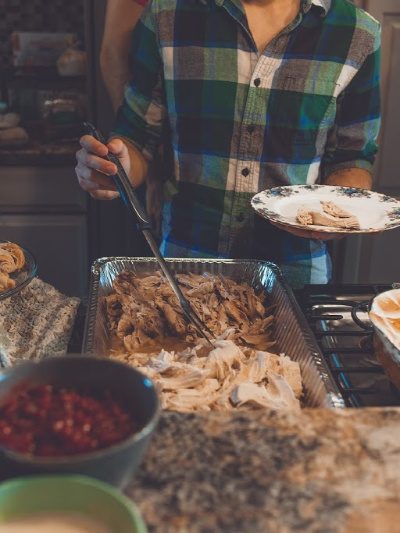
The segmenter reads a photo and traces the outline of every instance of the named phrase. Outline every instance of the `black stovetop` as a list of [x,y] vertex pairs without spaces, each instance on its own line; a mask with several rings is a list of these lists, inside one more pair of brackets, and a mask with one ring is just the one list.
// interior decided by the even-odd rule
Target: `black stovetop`
[[395,388],[386,377],[382,367],[377,361],[372,348],[372,328],[367,316],[368,304],[375,295],[390,289],[390,285],[311,285],[296,293],[298,301],[316,338],[320,348],[343,397],[348,407],[389,406],[400,406],[400,391]]

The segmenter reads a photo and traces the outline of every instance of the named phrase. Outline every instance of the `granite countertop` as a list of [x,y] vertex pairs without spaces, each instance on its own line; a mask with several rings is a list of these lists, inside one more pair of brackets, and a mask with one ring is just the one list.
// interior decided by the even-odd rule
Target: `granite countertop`
[[248,532],[367,533],[400,533],[400,408],[350,409],[337,411],[320,409],[307,409],[299,413],[267,413],[263,412],[209,413],[204,415],[164,412],[143,464],[127,492],[138,505],[151,532]]
[[[170,533],[293,533],[400,533],[400,408],[349,408],[344,410],[307,409],[297,412],[238,411],[225,413],[187,414],[164,411],[146,456],[127,493],[137,504],[151,532]],[[85,307],[81,305],[69,349],[78,353],[81,340]]]

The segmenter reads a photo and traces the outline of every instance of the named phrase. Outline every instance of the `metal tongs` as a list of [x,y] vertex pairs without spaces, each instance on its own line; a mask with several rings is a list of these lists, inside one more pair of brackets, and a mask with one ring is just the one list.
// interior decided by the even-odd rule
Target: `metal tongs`
[[[182,292],[167,264],[160,252],[153,232],[151,223],[145,211],[137,197],[126,173],[118,158],[109,152],[104,158],[116,165],[118,172],[112,178],[119,193],[126,206],[137,219],[139,228],[143,234],[161,269],[168,281],[178,300],[184,315],[188,321],[192,324],[198,333],[212,346],[213,336],[211,332],[198,316]],[[106,143],[102,135],[92,124],[85,122],[84,125],[88,134],[92,136],[104,145]]]

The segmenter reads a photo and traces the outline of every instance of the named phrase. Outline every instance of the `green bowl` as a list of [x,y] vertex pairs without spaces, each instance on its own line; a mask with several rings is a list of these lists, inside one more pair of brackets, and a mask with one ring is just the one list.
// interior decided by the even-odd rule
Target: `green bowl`
[[83,476],[60,476],[36,476],[11,480],[0,485],[0,532],[2,523],[40,513],[76,513],[98,521],[109,528],[112,533],[146,533],[147,529],[138,511],[132,502],[117,490],[105,483]]

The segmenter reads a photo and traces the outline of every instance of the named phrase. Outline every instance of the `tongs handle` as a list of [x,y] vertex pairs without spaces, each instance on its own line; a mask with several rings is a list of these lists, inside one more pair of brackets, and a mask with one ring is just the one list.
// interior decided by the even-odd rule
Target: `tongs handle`
[[[149,229],[150,231],[152,226],[147,214],[143,208],[134,191],[127,175],[119,159],[112,153],[109,152],[104,158],[117,166],[117,172],[112,178],[121,198],[129,209],[133,209],[134,213],[138,220],[138,225],[141,230]],[[107,144],[101,132],[96,127],[88,122],[85,122],[84,125],[87,133],[103,144]]]
[[[161,269],[169,282],[181,306],[183,312],[186,317],[194,326],[200,335],[204,337],[211,346],[213,346],[210,340],[204,332],[204,328],[212,338],[211,332],[201,321],[182,292],[159,249],[153,234],[152,227],[146,213],[133,190],[132,186],[126,173],[122,165],[117,157],[110,152],[103,158],[115,164],[117,168],[117,172],[112,178],[122,199],[130,211],[137,217],[139,229],[141,230]],[[102,135],[92,124],[85,121],[84,125],[88,133],[104,145],[106,143]]]

